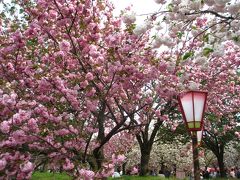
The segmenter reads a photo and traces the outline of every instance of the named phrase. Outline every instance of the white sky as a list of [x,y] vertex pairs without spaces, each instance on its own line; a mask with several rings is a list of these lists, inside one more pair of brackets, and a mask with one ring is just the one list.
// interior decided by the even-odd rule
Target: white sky
[[122,10],[131,5],[133,5],[132,8],[133,11],[136,12],[137,15],[141,14],[152,13],[160,9],[160,5],[155,3],[154,0],[108,0],[114,3],[116,9],[115,13],[118,14],[120,13],[120,10]]
[[[153,13],[159,10],[161,6],[161,5],[154,2],[154,0],[108,0],[113,3],[115,7],[114,13],[116,16],[120,14],[120,11],[125,9],[125,8],[130,6],[132,7],[131,10],[137,14],[137,15]],[[139,23],[143,21],[148,16],[137,16],[137,22]],[[0,1],[0,10],[1,12],[2,8],[1,0]],[[6,2],[11,1],[9,0],[3,0]]]
[[[120,11],[131,5],[132,5],[132,9],[137,15],[142,14],[151,13],[155,12],[159,9],[161,5],[158,4],[153,1],[155,0],[108,0],[112,2],[113,2],[114,5],[116,9],[115,8],[114,14],[119,15]],[[2,7],[1,0],[0,1],[0,10],[2,10]],[[10,0],[4,0],[4,2],[10,2]],[[145,15],[144,17],[146,17]]]

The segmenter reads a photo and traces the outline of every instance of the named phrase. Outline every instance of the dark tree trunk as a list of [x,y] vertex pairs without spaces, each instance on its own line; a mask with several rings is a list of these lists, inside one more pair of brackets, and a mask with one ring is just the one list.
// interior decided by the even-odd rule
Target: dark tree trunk
[[211,146],[215,148],[212,148],[212,151],[215,155],[217,159],[219,168],[220,176],[221,178],[225,178],[226,176],[226,172],[224,162],[224,145],[220,145],[216,144]]
[[151,150],[147,149],[143,149],[143,151],[141,148],[141,155],[140,170],[140,176],[146,176],[148,172],[148,167],[150,158],[150,154]]
[[158,130],[162,123],[162,121],[159,121],[159,122],[155,124],[154,128],[151,135],[149,139],[149,133],[148,135],[149,126],[150,124],[145,125],[144,132],[142,130],[141,136],[140,134],[136,135],[136,137],[138,141],[140,147],[141,153],[140,171],[140,176],[144,176],[147,175],[148,171],[148,167],[150,158],[150,155],[153,143]]
[[[101,109],[98,114],[97,116],[98,130],[98,135],[97,139],[100,144],[100,146],[94,149],[89,163],[92,169],[92,170],[96,171],[100,169],[102,167],[103,159],[104,161],[104,156],[102,148],[105,143],[104,144],[105,137],[104,133],[105,129],[104,126],[104,122],[105,118],[104,113],[106,109],[106,105],[107,105],[104,101],[100,104],[102,105]],[[86,149],[85,151],[87,152]]]
[[103,159],[104,161],[104,156],[102,150],[96,149],[93,152],[93,154],[87,156],[87,162],[89,163],[91,170],[96,171],[97,171],[102,167]]
[[224,143],[217,138],[217,137],[210,134],[208,134],[210,135],[205,137],[205,141],[204,141],[207,148],[213,152],[217,159],[219,168],[220,176],[221,178],[225,178],[226,176],[226,172],[224,162],[224,149],[225,143]]
[[124,162],[122,166],[122,171],[123,175],[126,175],[126,168],[127,162]]
[[225,165],[224,164],[223,157],[217,157],[219,168],[220,172],[220,176],[223,178],[226,177]]
[[94,157],[92,156],[88,156],[87,161],[89,163],[91,170],[95,171],[96,169],[97,171],[97,163]]
[[104,156],[102,150],[96,149],[93,151],[93,156],[96,163],[95,165],[97,166],[94,168],[95,171],[100,169],[102,167],[103,159],[104,161]]
[[220,175],[222,178],[226,177],[226,174],[224,162],[224,145],[220,145],[219,149],[219,153],[215,154],[217,158],[219,167]]

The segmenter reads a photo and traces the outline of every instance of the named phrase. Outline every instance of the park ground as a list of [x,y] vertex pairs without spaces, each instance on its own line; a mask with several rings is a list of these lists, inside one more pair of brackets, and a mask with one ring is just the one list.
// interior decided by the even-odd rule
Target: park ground
[[[62,173],[56,173],[40,172],[34,172],[32,177],[31,180],[72,180],[72,178],[66,174]],[[142,177],[136,176],[123,176],[119,178],[108,178],[108,180],[160,180],[167,179],[165,178],[150,176]],[[170,180],[178,180],[175,178],[168,178]],[[216,180],[218,180],[218,178],[213,179]],[[223,180],[225,179],[220,179]]]

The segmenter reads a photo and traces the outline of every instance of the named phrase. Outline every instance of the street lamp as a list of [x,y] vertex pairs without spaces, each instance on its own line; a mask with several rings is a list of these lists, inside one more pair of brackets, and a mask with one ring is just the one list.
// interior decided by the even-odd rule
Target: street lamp
[[207,97],[207,92],[201,91],[187,91],[189,92],[181,93],[178,98],[178,99],[182,115],[187,128],[191,135],[192,141],[193,155],[194,175],[194,179],[196,180],[200,180],[200,170],[198,156],[198,143],[197,132],[202,130],[203,126],[203,115],[205,110]]
[[[203,132],[203,130],[199,131],[197,131],[197,141],[198,147],[201,146],[202,142]],[[192,136],[192,131],[190,135]]]
[[198,146],[201,146],[202,138],[203,134],[203,130],[199,131],[197,131],[197,138]]

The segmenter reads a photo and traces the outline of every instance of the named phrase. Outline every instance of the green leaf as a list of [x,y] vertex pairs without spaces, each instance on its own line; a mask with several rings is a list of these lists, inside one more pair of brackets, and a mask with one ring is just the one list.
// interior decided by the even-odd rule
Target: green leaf
[[207,116],[209,121],[214,122],[217,120],[217,116],[214,114],[210,114]]
[[21,14],[25,11],[22,9],[21,9],[19,10],[19,14]]
[[168,10],[168,11],[172,12],[173,11],[173,7],[174,7],[172,3],[171,3],[167,6]]
[[202,80],[201,83],[201,85],[206,85],[207,84],[207,80]]
[[183,74],[183,72],[177,72],[176,76],[177,75],[179,77],[181,77]]
[[188,59],[188,58],[193,56],[195,54],[192,52],[188,52],[184,54],[182,58],[182,60],[184,60]]
[[133,23],[133,24],[128,25],[126,29],[126,31],[130,33],[131,34],[132,34],[134,29],[136,28],[136,24]]
[[182,32],[177,32],[177,36],[180,40],[181,39],[184,33]]
[[154,35],[153,34],[152,39],[156,39],[156,37],[158,36]]
[[210,41],[209,40],[209,34],[205,34],[203,37],[203,41],[206,42]]
[[214,51],[212,48],[204,48],[203,50],[203,54],[204,56],[208,56],[210,53]]
[[237,69],[237,75],[240,76],[240,69]]
[[13,6],[12,6],[9,11],[10,11],[10,14],[13,15],[15,11],[15,7]]
[[194,30],[197,30],[197,27],[196,26],[192,26],[193,31]]
[[235,42],[239,42],[240,40],[240,36],[235,36],[232,38]]
[[28,46],[33,46],[37,45],[37,39],[35,38],[28,40],[27,43]]

